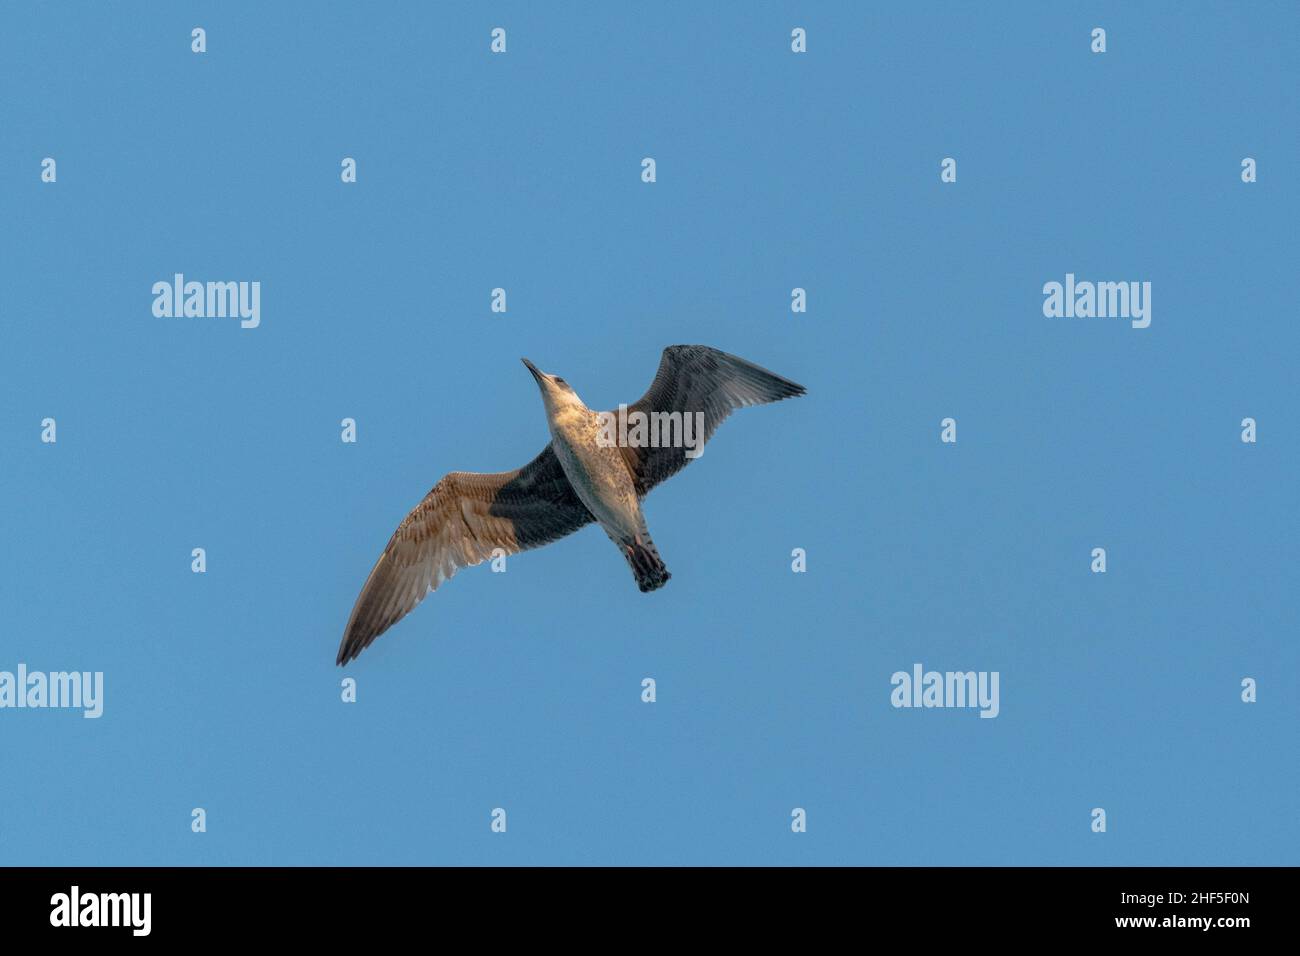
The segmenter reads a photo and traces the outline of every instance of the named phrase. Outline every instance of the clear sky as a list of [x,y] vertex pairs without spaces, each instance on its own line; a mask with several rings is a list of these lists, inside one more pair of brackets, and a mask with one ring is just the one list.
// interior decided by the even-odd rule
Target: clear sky
[[[0,439],[3,443],[0,669],[103,671],[105,712],[0,709],[0,864],[640,863],[1089,864],[1297,863],[1297,644],[1296,239],[1300,17],[1294,4],[1198,5],[634,4],[131,4],[19,2],[0,11]],[[445,472],[521,466],[548,441],[540,400],[521,355],[566,378],[593,408],[638,398],[670,343],[708,343],[807,385],[807,397],[734,415],[695,463],[647,499],[649,525],[673,580],[645,595],[600,530],[460,574],[343,671],[333,658],[355,596],[394,526]],[[914,666],[1000,674],[1000,713],[891,707],[891,674]],[[151,287],[179,272],[194,280],[261,282],[260,327],[225,319],[155,317]],[[1151,282],[1151,322],[1044,316],[1044,283],[1081,280]],[[507,53],[488,51],[495,26],[507,29]],[[807,53],[790,51],[792,28],[807,29]],[[1092,28],[1107,29],[1107,52],[1090,52]],[[957,159],[957,182],[939,181],[943,158]],[[190,52],[193,27],[206,28],[207,52]],[[1242,158],[1257,160],[1258,182],[1241,182]],[[357,183],[341,182],[342,158],[357,160]],[[807,290],[807,313],[791,313],[793,288]],[[489,310],[495,287],[507,289],[507,313]],[[945,417],[957,420],[957,443],[939,441]],[[1095,547],[1106,548],[1107,573],[1089,571]],[[57,420],[57,443],[41,442],[42,419]],[[339,440],[345,417],[357,420],[358,442]],[[806,549],[807,573],[791,572],[792,549]],[[341,701],[342,678],[356,678],[357,702]]]

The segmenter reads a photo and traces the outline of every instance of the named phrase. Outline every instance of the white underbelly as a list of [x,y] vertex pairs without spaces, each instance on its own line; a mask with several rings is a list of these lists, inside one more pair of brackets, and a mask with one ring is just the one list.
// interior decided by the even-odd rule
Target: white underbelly
[[636,536],[642,524],[639,500],[620,451],[615,447],[600,447],[594,443],[578,445],[569,441],[562,435],[554,435],[552,443],[559,461],[578,497],[608,532],[628,537]]

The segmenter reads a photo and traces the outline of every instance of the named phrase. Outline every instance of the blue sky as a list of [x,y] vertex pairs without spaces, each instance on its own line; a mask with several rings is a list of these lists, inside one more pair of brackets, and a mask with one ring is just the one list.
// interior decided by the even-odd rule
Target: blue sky
[[[867,864],[1249,864],[1297,862],[1296,433],[1297,8],[1289,4],[1230,6],[805,4],[483,5],[146,4],[17,4],[0,13],[0,154],[3,472],[0,669],[104,671],[104,715],[0,709],[0,864],[862,863]],[[640,397],[666,344],[709,343],[806,384],[808,396],[733,416],[698,461],[647,499],[648,522],[673,581],[647,596],[597,529],[510,560],[507,574],[465,570],[342,672],[332,661],[364,576],[398,521],[446,471],[512,469],[546,444],[543,408],[520,355],[564,376],[594,408]],[[174,275],[262,282],[262,325],[153,316],[151,285]],[[1000,672],[1000,714],[892,708],[890,675],[918,662],[932,669]],[[1042,288],[1065,277],[1152,282],[1152,323],[1043,317]],[[507,54],[488,53],[492,27],[507,28]],[[1092,548],[1107,548],[1107,574],[1089,573]],[[493,287],[508,290],[508,314],[488,310]],[[790,53],[792,27],[808,30],[808,53]],[[790,313],[791,288],[807,289],[808,313]],[[358,183],[340,182],[342,157],[358,160]],[[958,182],[940,184],[939,163],[956,157]],[[1240,701],[1241,678],[1258,680],[1258,703]],[[1107,53],[1088,51],[1094,26],[1107,29]],[[808,573],[790,572],[791,549],[807,549]],[[1258,183],[1240,182],[1244,156],[1258,160]],[[1107,833],[1090,832],[1091,808],[1107,809]],[[808,832],[791,833],[791,808],[807,809]],[[952,416],[959,441],[941,444],[939,420]],[[207,29],[207,53],[190,52],[192,27]],[[1239,441],[1245,416],[1258,420],[1258,443]],[[206,548],[208,572],[190,573],[192,548]],[[358,443],[339,440],[343,417],[357,419]],[[40,443],[44,417],[57,419],[58,443]],[[344,675],[357,679],[357,703],[339,700]],[[489,832],[494,807],[508,811],[507,833]],[[658,702],[641,703],[642,678],[657,680]],[[207,810],[207,833],[190,832],[193,807]],[[656,158],[657,183],[640,182],[644,156]],[[57,183],[39,180],[45,156],[57,159]]]

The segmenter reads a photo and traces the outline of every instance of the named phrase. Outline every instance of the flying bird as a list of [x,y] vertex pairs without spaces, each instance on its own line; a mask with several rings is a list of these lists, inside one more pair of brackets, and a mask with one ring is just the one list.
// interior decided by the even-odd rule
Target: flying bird
[[[522,360],[540,389],[551,436],[550,442],[533,461],[514,471],[495,473],[452,472],[443,477],[397,527],[362,588],[343,633],[336,662],[344,666],[461,568],[479,564],[499,549],[507,555],[546,545],[596,521],[626,558],[641,592],[659,589],[671,577],[649,534],[640,503],[650,490],[684,468],[734,409],[805,395],[805,387],[731,354],[699,344],[666,347],[651,387],[635,404],[602,414],[590,410],[564,378],[542,372],[527,359]],[[658,434],[625,428],[639,420],[663,425]]]

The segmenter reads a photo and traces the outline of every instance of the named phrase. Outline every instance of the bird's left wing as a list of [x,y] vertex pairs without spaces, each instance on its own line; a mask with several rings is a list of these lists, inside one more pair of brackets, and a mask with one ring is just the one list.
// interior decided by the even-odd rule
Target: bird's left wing
[[365,582],[351,614],[338,651],[337,664],[345,665],[460,568],[482,563],[498,548],[509,554],[538,547],[568,535],[595,520],[570,485],[550,444],[530,464],[514,471],[491,474],[454,472],[444,476],[399,525]]
[[[708,440],[725,419],[736,409],[804,395],[807,391],[803,386],[737,356],[704,345],[674,345],[665,349],[655,378],[646,394],[627,409],[628,413],[699,415],[702,429],[696,437],[701,443]],[[683,468],[690,459],[681,443],[656,444],[648,446],[618,445],[637,491],[641,497]]]

